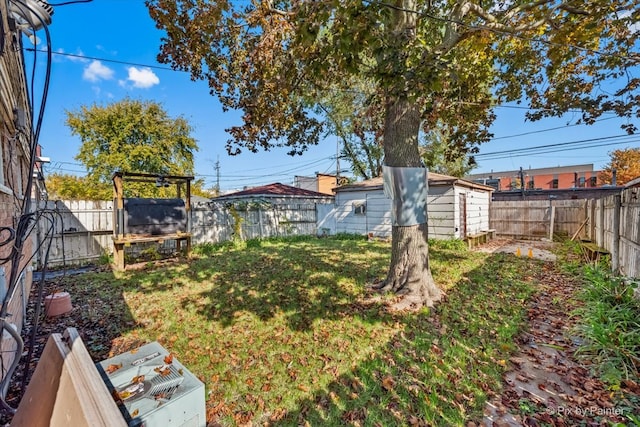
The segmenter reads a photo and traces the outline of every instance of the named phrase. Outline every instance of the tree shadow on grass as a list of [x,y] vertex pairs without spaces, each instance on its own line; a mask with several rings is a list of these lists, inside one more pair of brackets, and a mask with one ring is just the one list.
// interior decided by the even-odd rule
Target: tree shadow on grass
[[[269,425],[384,425],[441,426],[464,425],[467,421],[480,419],[487,398],[500,388],[501,378],[511,351],[515,349],[513,340],[522,328],[528,300],[534,289],[532,284],[521,281],[538,264],[498,254],[489,256],[482,266],[470,272],[467,277],[456,284],[431,312],[424,311],[403,315],[400,321],[404,326],[375,357],[361,362],[349,372],[339,376],[309,397],[299,401],[296,409],[285,413],[274,408],[266,408],[262,419],[255,420]],[[277,418],[269,414],[281,414]]]
[[380,320],[380,303],[364,303],[362,298],[365,285],[381,274],[388,262],[388,249],[383,246],[369,246],[365,255],[351,253],[346,257],[344,251],[353,247],[336,241],[330,244],[319,245],[306,242],[295,242],[285,245],[274,245],[262,244],[259,249],[249,248],[244,251],[220,255],[214,258],[193,262],[190,273],[196,281],[209,283],[199,292],[190,294],[183,301],[183,306],[197,306],[198,313],[209,320],[218,322],[223,326],[232,325],[240,312],[248,312],[265,321],[281,314],[285,315],[289,327],[294,330],[307,330],[316,319],[330,320],[355,315],[361,316],[366,321],[374,322]]

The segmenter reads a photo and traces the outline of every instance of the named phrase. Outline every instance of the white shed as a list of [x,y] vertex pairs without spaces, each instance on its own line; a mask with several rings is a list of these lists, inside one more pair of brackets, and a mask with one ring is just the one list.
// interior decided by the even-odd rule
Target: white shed
[[[463,239],[489,230],[489,209],[493,187],[450,176],[433,173],[428,173],[427,211],[429,238],[445,239],[456,238]],[[349,233],[372,235],[378,237],[390,237],[392,225],[391,212],[391,200],[385,196],[383,189],[382,177],[340,187],[335,190],[335,206],[325,205],[318,216],[318,232],[326,234]]]

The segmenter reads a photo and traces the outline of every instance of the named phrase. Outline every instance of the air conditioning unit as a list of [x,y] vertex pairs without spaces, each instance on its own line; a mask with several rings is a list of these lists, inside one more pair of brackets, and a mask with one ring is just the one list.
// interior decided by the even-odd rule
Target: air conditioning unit
[[157,342],[152,342],[131,351],[100,362],[96,365],[123,415],[129,427],[202,427],[206,425],[204,384],[186,369],[182,364]]

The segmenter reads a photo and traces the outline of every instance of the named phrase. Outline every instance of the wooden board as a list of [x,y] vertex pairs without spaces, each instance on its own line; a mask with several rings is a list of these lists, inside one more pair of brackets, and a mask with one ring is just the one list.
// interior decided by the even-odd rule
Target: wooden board
[[93,362],[75,328],[68,328],[64,334],[51,334],[24,396],[12,421],[11,426],[21,426],[36,427],[41,426],[64,427],[68,426],[107,427],[126,427],[125,421]]

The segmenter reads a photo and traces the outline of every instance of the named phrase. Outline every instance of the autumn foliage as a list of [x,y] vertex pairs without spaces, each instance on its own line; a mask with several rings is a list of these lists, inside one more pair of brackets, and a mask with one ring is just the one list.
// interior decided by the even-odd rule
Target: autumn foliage
[[605,184],[613,184],[613,171],[616,170],[616,185],[623,185],[636,178],[640,178],[640,148],[628,148],[615,150],[610,153],[610,162],[599,175],[599,180]]

